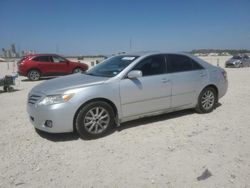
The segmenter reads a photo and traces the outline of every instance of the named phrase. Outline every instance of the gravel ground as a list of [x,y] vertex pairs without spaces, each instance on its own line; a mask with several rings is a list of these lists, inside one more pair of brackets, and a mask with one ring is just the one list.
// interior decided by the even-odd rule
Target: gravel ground
[[[6,93],[0,92],[0,187],[88,187],[141,187],[145,188],[150,187],[239,187],[245,188],[250,186],[250,86],[249,82],[250,74],[250,68],[242,69],[227,69],[229,80],[229,89],[225,97],[220,100],[220,105],[210,114],[198,114],[191,110],[187,110],[125,123],[111,134],[103,138],[89,141],[83,140],[76,134],[55,134],[37,133],[32,126],[26,113],[26,100],[28,91],[35,85],[41,82],[30,82],[19,76],[15,93]],[[0,76],[7,72],[1,64],[0,69]]]

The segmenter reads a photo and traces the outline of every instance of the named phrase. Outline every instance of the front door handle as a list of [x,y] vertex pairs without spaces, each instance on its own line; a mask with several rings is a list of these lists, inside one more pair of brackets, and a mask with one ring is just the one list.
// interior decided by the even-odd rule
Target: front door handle
[[200,73],[201,78],[202,77],[204,77],[208,74],[204,73]]

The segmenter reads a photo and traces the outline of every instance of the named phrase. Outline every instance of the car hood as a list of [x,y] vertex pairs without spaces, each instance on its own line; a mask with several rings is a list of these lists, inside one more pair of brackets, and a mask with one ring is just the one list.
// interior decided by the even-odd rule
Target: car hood
[[78,73],[80,74],[75,74],[61,77],[45,81],[42,83],[34,87],[31,91],[32,92],[38,92],[43,93],[47,95],[52,94],[61,93],[68,90],[91,86],[93,85],[102,84],[107,80],[110,78],[104,77],[100,77],[83,74]]

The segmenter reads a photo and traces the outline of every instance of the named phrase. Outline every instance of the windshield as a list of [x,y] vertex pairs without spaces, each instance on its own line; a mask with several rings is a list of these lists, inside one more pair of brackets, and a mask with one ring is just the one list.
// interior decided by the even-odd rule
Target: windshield
[[110,77],[116,76],[118,74],[124,69],[132,62],[137,58],[139,57],[137,56],[130,56],[123,55],[119,56],[116,56],[112,57],[97,65],[93,68],[88,71],[87,72],[86,74],[95,76]]

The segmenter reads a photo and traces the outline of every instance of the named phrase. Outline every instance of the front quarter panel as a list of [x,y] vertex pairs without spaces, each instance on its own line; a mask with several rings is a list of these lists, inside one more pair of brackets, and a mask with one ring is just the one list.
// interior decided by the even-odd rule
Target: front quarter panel
[[[118,82],[110,82],[112,83],[107,83],[96,85],[90,86],[85,88],[79,89],[79,91],[75,94],[73,102],[72,100],[71,102],[74,103],[74,107],[75,105],[74,114],[75,114],[79,108],[80,108],[89,101],[96,99],[106,99],[110,101],[116,106],[119,118],[121,115],[120,103],[119,90],[119,86]],[[68,91],[69,93],[75,91],[71,90],[73,91]]]

